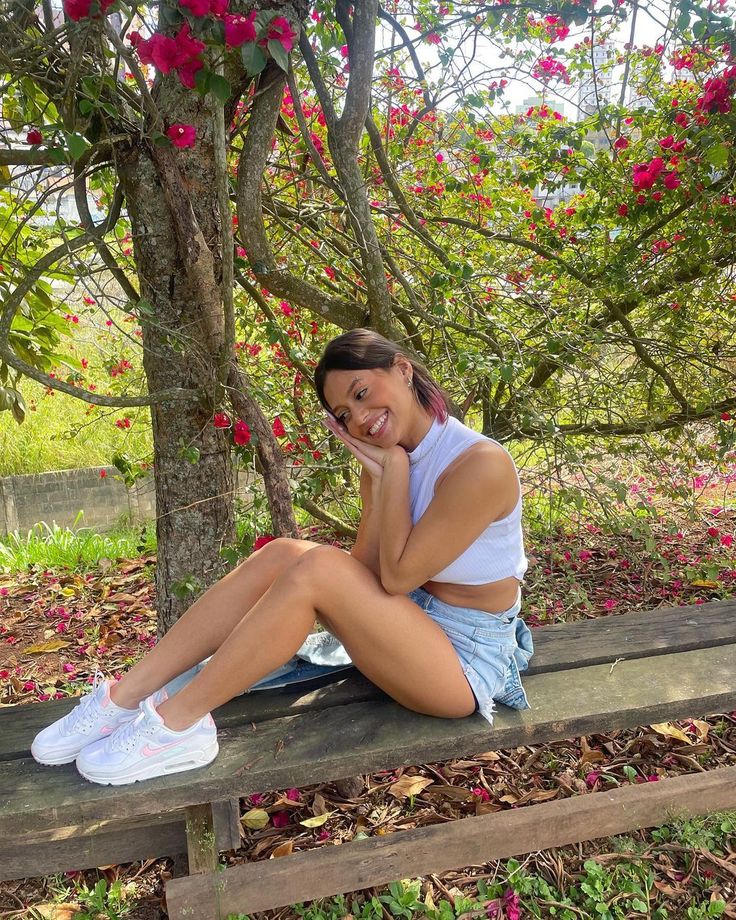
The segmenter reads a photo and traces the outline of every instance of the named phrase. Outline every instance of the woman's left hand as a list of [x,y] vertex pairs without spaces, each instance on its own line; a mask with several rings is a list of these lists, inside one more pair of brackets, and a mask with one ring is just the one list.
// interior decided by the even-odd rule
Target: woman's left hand
[[324,420],[326,426],[348,449],[374,479],[381,479],[384,467],[393,448],[386,449],[376,445],[369,444],[352,436],[333,418],[328,415]]

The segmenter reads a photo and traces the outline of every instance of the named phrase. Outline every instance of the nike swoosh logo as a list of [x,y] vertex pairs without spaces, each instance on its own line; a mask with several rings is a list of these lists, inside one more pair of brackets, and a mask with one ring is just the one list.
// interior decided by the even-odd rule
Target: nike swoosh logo
[[151,757],[172,749],[178,747],[182,747],[182,743],[178,741],[175,741],[170,743],[156,747],[152,747],[147,744],[144,746],[141,752],[143,757]]

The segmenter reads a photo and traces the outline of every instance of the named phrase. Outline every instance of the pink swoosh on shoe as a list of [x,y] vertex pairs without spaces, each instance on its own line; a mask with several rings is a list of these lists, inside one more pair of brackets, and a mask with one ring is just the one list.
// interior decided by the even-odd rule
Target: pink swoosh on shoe
[[141,751],[142,756],[147,757],[154,756],[172,748],[181,745],[181,741],[178,740],[153,748],[146,744]]

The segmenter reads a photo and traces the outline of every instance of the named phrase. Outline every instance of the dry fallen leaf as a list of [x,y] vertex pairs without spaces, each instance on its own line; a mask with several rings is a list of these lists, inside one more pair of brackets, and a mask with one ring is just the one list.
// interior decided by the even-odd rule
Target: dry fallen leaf
[[266,826],[269,822],[269,815],[264,809],[251,809],[241,817],[241,823],[246,827],[252,830],[259,830]]
[[651,724],[651,728],[657,733],[667,737],[671,737],[688,744],[688,745],[692,744],[692,740],[681,730],[671,723],[666,723]]
[[300,821],[299,823],[303,826],[310,828],[314,828],[322,826],[334,812],[333,811],[329,811]]
[[422,776],[404,774],[399,780],[391,785],[388,791],[397,798],[405,798],[416,795],[423,791],[426,787],[433,784],[433,780]]
[[275,848],[270,858],[276,858],[292,854],[294,843],[293,839],[289,839]]
[[68,904],[57,904],[49,902],[32,906],[33,910],[38,917],[44,920],[71,920],[80,913],[81,909],[78,905]]
[[41,654],[56,651],[60,649],[65,648],[71,645],[71,643],[67,641],[59,639],[54,639],[49,641],[32,645],[24,649],[24,652],[28,654]]

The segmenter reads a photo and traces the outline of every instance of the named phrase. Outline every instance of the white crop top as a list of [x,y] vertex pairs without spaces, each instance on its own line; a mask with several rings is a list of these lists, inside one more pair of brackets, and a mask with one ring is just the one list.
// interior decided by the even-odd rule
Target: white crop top
[[[488,583],[512,576],[522,582],[529,563],[525,555],[521,522],[522,500],[519,482],[519,498],[512,512],[503,519],[495,521],[459,556],[444,569],[430,579],[439,582],[474,585]],[[469,428],[452,416],[443,423],[435,420],[427,434],[413,451],[408,452],[410,463],[410,478],[409,485],[412,522],[415,526],[434,497],[435,485],[442,472],[465,450],[479,441],[491,440]],[[478,500],[483,502],[484,496],[479,494]],[[514,464],[517,482],[519,478]]]

